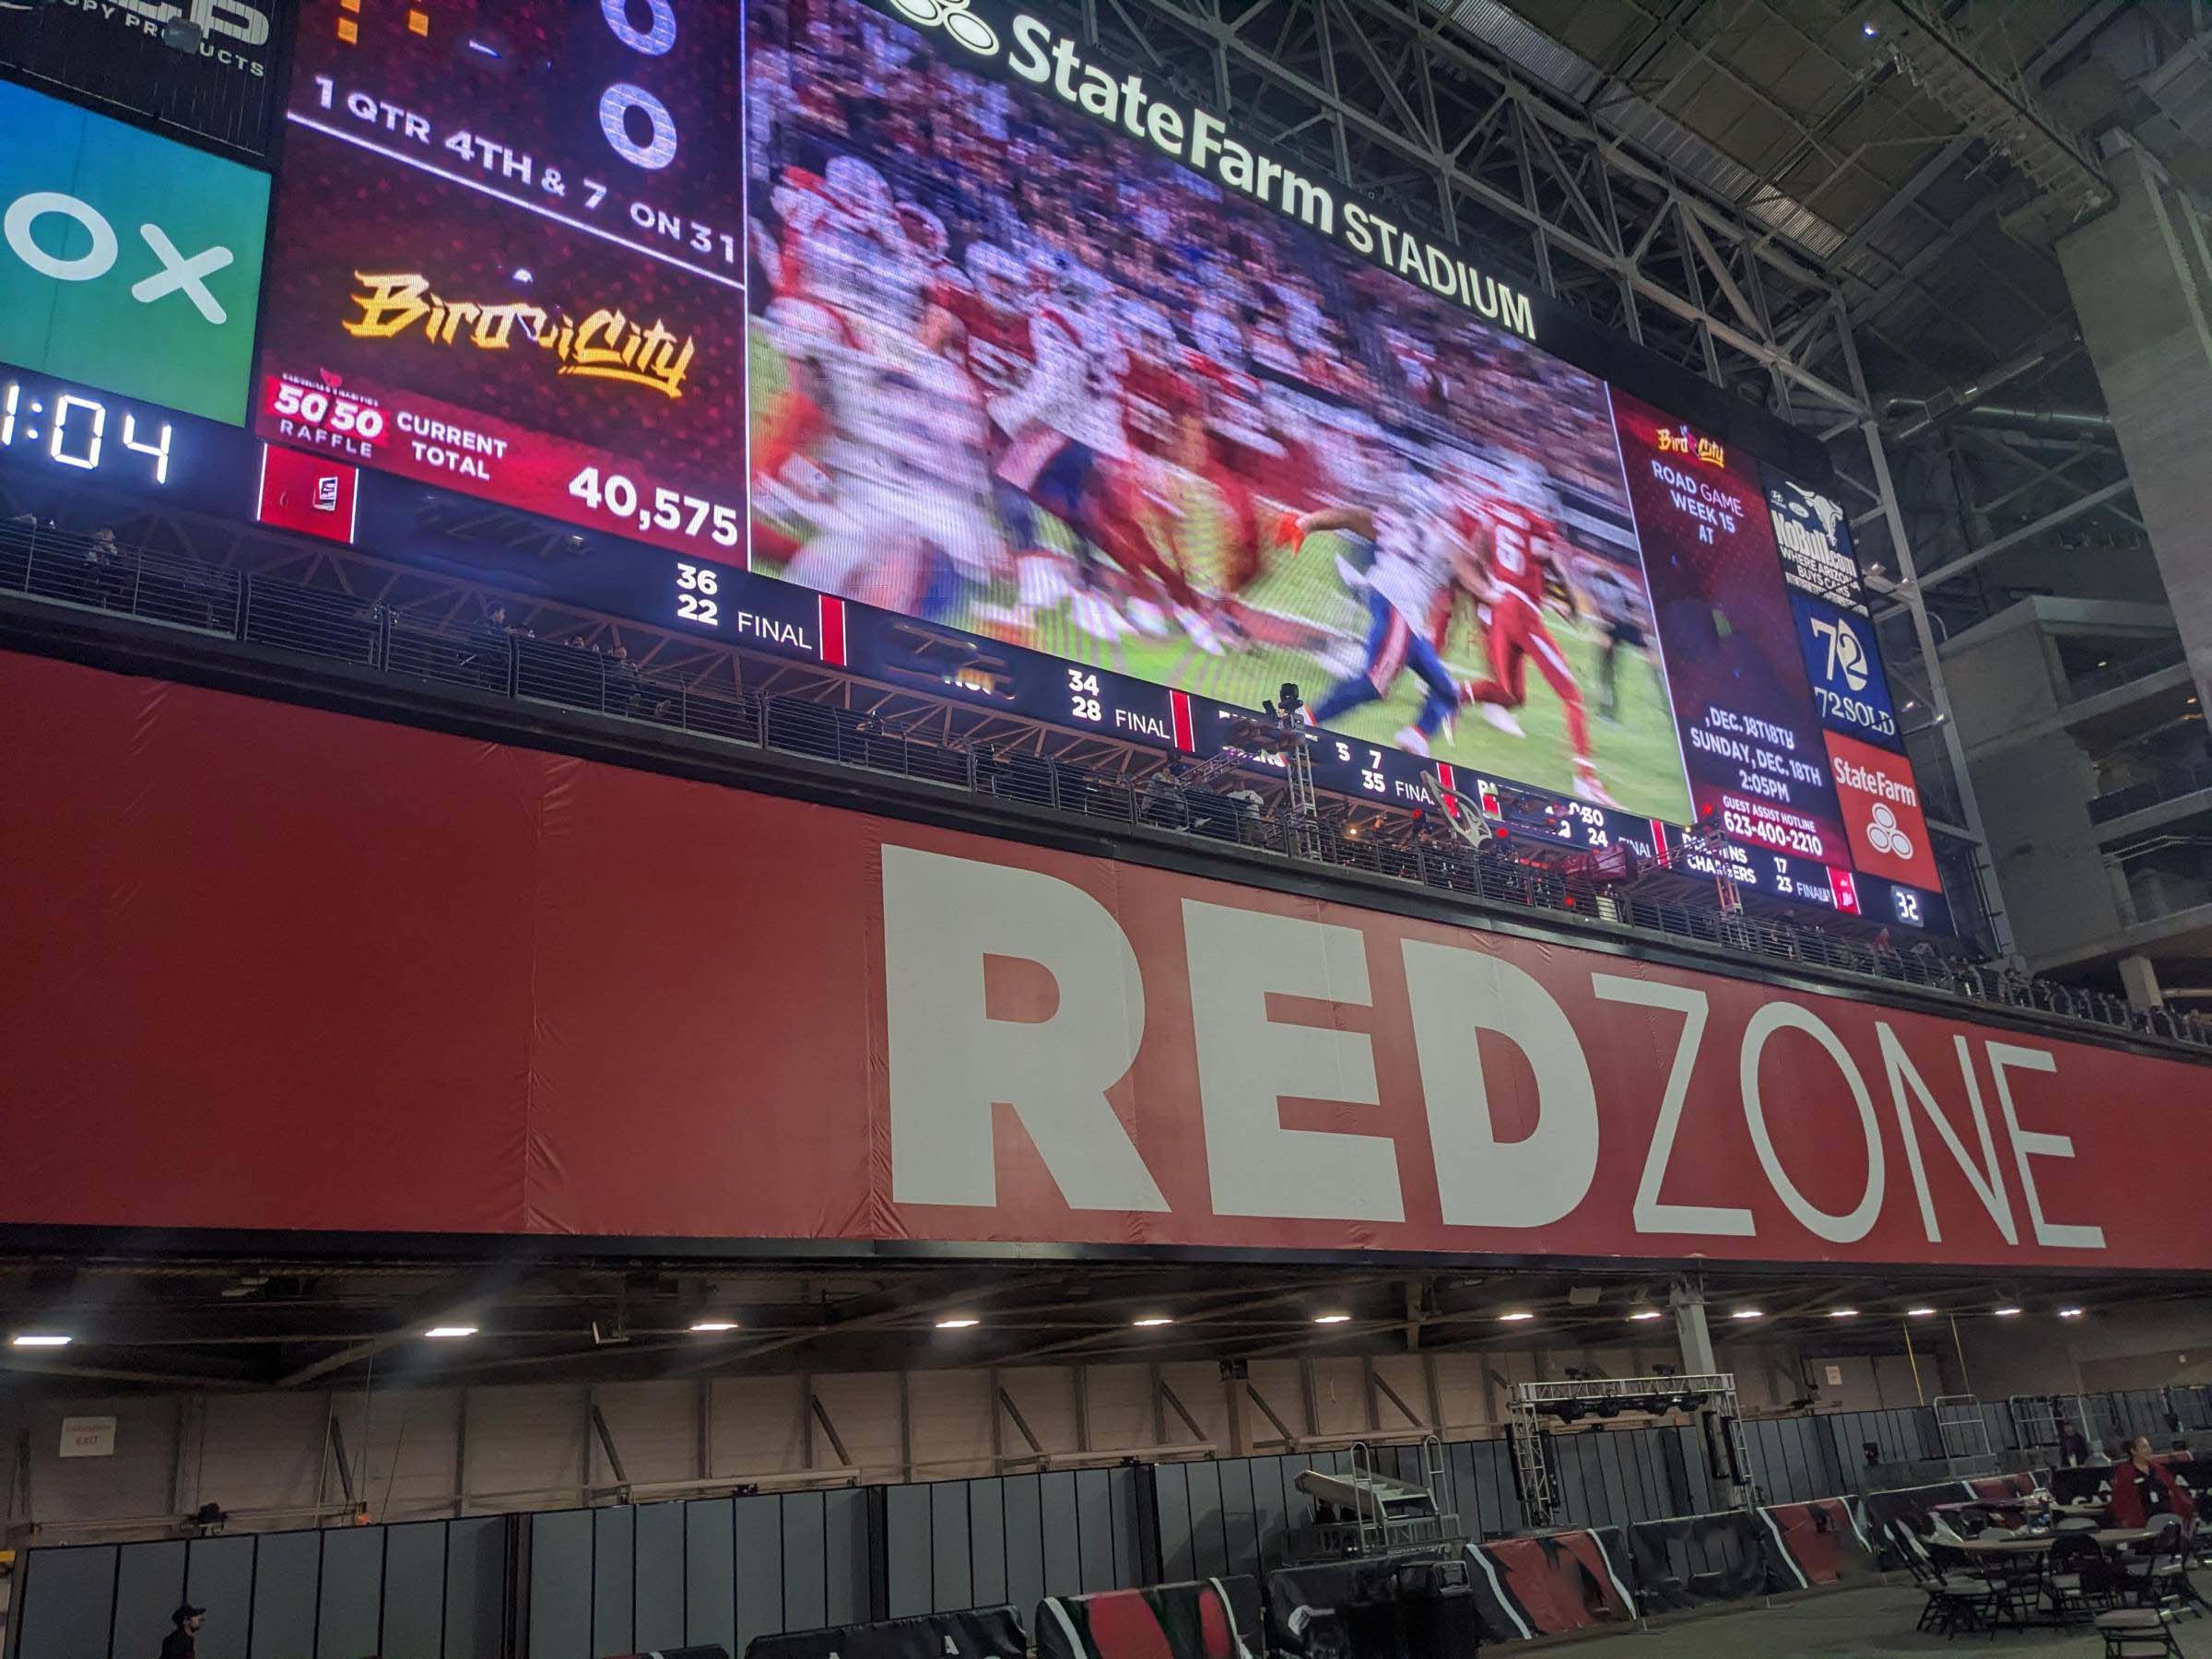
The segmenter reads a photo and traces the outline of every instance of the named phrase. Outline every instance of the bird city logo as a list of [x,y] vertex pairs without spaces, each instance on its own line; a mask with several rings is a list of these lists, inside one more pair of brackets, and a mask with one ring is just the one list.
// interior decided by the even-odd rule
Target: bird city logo
[[[0,237],[16,258],[31,270],[60,283],[88,283],[107,276],[124,258],[123,242],[114,225],[96,206],[72,194],[55,191],[33,191],[16,197],[0,216]],[[150,267],[134,256],[134,267],[146,273],[129,288],[130,296],[141,305],[153,305],[172,293],[182,295],[209,325],[220,327],[229,320],[228,312],[207,284],[207,278],[235,264],[234,250],[217,243],[187,255],[159,225],[147,221],[136,227],[136,235],[153,259]],[[65,256],[49,251],[34,233],[44,220],[59,218],[76,226],[89,241],[84,252]]]

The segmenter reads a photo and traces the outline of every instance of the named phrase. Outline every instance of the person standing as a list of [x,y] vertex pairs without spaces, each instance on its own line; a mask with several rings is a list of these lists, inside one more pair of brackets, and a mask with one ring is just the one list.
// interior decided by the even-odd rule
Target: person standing
[[2068,1420],[2062,1418],[2057,1421],[2057,1442],[2061,1467],[2078,1467],[2087,1465],[2089,1460],[2089,1448],[2085,1436]]
[[2195,1512],[2194,1500],[2180,1488],[2167,1466],[2154,1460],[2149,1437],[2137,1437],[2132,1443],[2128,1459],[2114,1465],[2112,1477],[2111,1524],[2117,1528],[2145,1527],[2152,1516],[2171,1512],[2187,1521]]
[[185,1602],[172,1613],[172,1630],[162,1640],[159,1659],[196,1659],[196,1634],[204,1623],[206,1609]]

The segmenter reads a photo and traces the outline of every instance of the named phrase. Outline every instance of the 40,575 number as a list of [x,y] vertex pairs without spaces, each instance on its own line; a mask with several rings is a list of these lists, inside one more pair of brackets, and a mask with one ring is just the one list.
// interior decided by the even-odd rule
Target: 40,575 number
[[597,467],[585,467],[571,481],[567,492],[591,508],[636,525],[639,530],[661,529],[696,539],[711,524],[710,539],[718,547],[736,547],[742,534],[736,509],[660,487],[653,489],[650,505],[643,504],[639,486],[624,474],[611,473],[603,476]]

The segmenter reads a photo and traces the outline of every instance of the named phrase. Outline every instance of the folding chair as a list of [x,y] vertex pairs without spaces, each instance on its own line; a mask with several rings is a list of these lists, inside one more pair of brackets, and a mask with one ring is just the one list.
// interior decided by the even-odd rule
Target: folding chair
[[1990,1630],[1999,1597],[1997,1586],[1976,1571],[1966,1554],[1951,1546],[1933,1542],[1925,1546],[1932,1573],[1928,1605],[1924,1610],[1923,1630],[1941,1631],[1948,1637],[1961,1630]]
[[2043,1584],[2050,1596],[2054,1622],[2066,1623],[2076,1612],[2091,1618],[2096,1612],[2109,1608],[2119,1580],[2115,1570],[2093,1538],[2076,1533],[2056,1535]]
[[2120,1608],[2097,1614],[2092,1626],[2103,1641],[2105,1659],[2150,1659],[2153,1655],[2184,1659],[2165,1613],[2156,1607]]
[[2183,1524],[2179,1516],[2168,1512],[2151,1519],[2152,1536],[2140,1546],[2138,1554],[2123,1558],[2118,1565],[2136,1607],[2157,1609],[2169,1598],[2194,1594],[2183,1573],[2183,1553],[2186,1547]]

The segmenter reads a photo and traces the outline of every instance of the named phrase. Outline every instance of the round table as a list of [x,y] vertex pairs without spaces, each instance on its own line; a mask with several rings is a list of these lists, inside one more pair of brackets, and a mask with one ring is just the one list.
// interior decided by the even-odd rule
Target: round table
[[2154,1536],[2154,1529],[2147,1527],[2128,1528],[2100,1528],[2088,1535],[2106,1547],[2128,1546],[2144,1542]]

